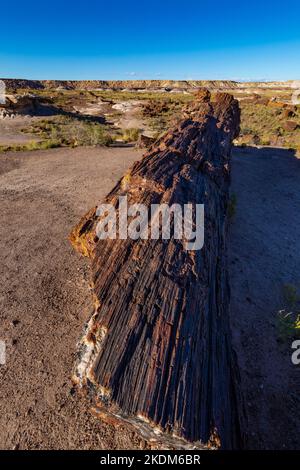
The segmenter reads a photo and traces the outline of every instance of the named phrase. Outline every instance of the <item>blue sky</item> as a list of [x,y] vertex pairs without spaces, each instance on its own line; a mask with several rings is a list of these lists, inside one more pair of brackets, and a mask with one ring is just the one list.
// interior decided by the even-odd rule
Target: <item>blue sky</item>
[[202,0],[121,1],[97,0],[82,2],[64,0],[47,2],[23,1],[1,3],[0,51],[0,77],[12,77],[38,79],[210,79],[270,80],[300,79],[300,0],[266,0],[238,1]]

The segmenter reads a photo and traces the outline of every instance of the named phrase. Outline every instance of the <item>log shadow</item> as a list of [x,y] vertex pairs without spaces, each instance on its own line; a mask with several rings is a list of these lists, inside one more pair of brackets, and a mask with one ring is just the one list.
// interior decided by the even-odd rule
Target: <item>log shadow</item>
[[300,399],[296,392],[300,386],[299,368],[291,363],[291,339],[281,343],[278,327],[278,312],[283,306],[282,289],[285,284],[297,285],[300,280],[300,220],[299,216],[300,202],[300,161],[297,157],[295,151],[279,148],[238,147],[233,149],[232,164],[232,180],[231,191],[236,197],[236,212],[229,226],[229,269],[231,288],[231,321],[234,347],[237,353],[241,374],[243,390],[248,418],[248,447],[254,449],[297,449],[300,445]]

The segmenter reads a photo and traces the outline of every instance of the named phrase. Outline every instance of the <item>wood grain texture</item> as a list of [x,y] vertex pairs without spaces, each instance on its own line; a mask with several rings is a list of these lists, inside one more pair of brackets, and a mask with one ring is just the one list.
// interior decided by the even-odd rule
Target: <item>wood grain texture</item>
[[128,204],[143,203],[149,208],[151,204],[205,204],[205,241],[202,250],[186,251],[184,240],[151,240],[114,239],[98,240],[95,227],[99,221],[95,208],[85,215],[70,236],[71,242],[83,255],[90,256],[95,309],[78,347],[78,358],[74,378],[79,387],[89,395],[98,413],[130,423],[145,434],[147,428],[151,439],[154,431],[164,445],[172,438],[177,442],[194,443],[197,447],[238,448],[242,445],[241,424],[242,418],[237,365],[232,349],[229,322],[229,289],[226,240],[228,193],[230,181],[230,157],[232,141],[239,131],[240,112],[237,101],[229,94],[217,94],[212,103],[209,92],[201,92],[193,106],[185,110],[185,118],[144,155],[118,183],[104,201],[111,204],[118,210],[119,196],[127,196]]

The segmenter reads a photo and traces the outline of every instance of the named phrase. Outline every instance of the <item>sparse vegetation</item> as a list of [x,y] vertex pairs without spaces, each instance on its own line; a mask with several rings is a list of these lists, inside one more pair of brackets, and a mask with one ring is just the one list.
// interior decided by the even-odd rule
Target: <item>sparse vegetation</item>
[[118,101],[137,100],[151,100],[160,101],[177,102],[186,103],[190,102],[193,98],[191,94],[177,93],[172,94],[159,92],[146,92],[122,91],[107,90],[103,91],[95,91],[94,95],[106,100]]
[[128,143],[135,142],[138,140],[140,133],[140,129],[134,128],[128,128],[130,129],[125,129],[122,134],[121,138],[124,142]]
[[148,120],[150,128],[158,134],[165,132],[182,114],[182,109],[187,102],[193,100],[192,95],[189,95],[189,100],[186,99],[186,95],[181,96],[176,99],[170,99],[169,96],[158,99],[159,98],[153,99],[153,98],[148,101],[143,105],[142,112],[143,117]]
[[283,286],[282,293],[284,305],[284,308],[279,311],[277,320],[278,336],[280,342],[284,343],[290,340],[300,338],[300,308],[299,303],[300,301],[299,290],[296,285],[290,284],[286,284]]
[[[112,124],[116,122],[117,118],[122,116],[122,112],[113,109],[113,105],[122,101],[139,101],[141,105],[135,116],[147,124],[148,129],[160,135],[176,122],[181,115],[183,107],[193,100],[192,90],[188,93],[181,92],[177,93],[153,91],[119,90],[110,89],[104,90],[85,90],[48,88],[34,90],[34,94],[38,96],[41,102],[49,106],[49,110],[56,111],[62,115],[38,119],[24,131],[32,133],[38,136],[40,141],[48,141],[48,144],[32,144],[33,149],[53,143],[57,146],[104,145],[110,144],[118,135],[126,142],[135,142],[138,137],[138,129],[127,130],[122,133],[122,129],[117,130]],[[241,132],[236,144],[243,145],[280,146],[290,148],[300,152],[300,106],[296,107],[287,104],[291,97],[291,92],[287,90],[275,91],[271,89],[264,89],[259,96],[250,90],[246,93],[237,89],[230,91],[240,98],[241,116]],[[110,123],[103,124],[90,117],[81,114],[78,110],[96,106],[101,103],[101,113]],[[27,89],[16,89],[17,94],[28,93]],[[24,146],[17,145],[16,148],[24,149]],[[5,151],[5,147],[1,146],[0,150]],[[275,100],[269,101],[275,96]]]
[[43,150],[59,147],[61,146],[61,142],[60,142],[56,140],[47,139],[49,140],[39,141],[31,141],[25,144],[17,145],[18,144],[6,145],[1,145],[0,148],[0,153],[11,151],[22,151]]
[[284,284],[283,287],[283,296],[285,303],[287,303],[290,308],[295,308],[295,307],[300,300],[300,298],[298,294],[298,290],[296,286],[292,284]]
[[99,123],[87,120],[85,121],[65,116],[57,116],[54,118],[41,120],[36,122],[27,128],[23,129],[24,133],[36,134],[42,142],[45,141],[56,142],[58,146],[68,146],[97,145],[108,145],[113,141],[113,137],[107,130],[105,126]]
[[289,118],[286,117],[285,110],[282,106],[269,106],[264,104],[251,103],[240,101],[241,111],[241,132],[237,143],[241,144],[269,146],[280,146],[292,148],[296,148],[300,147],[300,110],[299,106],[291,119],[299,127],[291,130],[287,124]]

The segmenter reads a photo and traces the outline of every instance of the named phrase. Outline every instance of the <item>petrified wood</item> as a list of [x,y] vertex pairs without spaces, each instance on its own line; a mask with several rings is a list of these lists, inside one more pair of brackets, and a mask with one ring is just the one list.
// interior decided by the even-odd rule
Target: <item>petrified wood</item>
[[70,235],[71,243],[91,260],[92,282],[95,310],[88,323],[78,347],[78,359],[73,379],[90,398],[99,417],[110,417],[115,424],[120,420],[136,428],[151,441],[154,437],[166,446],[182,447],[190,445],[217,448],[237,448],[242,445],[239,380],[237,367],[231,344],[229,321],[229,291],[226,244],[228,194],[230,179],[230,159],[232,140],[238,135],[240,116],[238,104],[230,94],[218,94],[211,102],[209,92],[201,92],[192,107],[185,110],[184,119],[145,154],[118,183],[103,202],[112,204],[118,212],[119,196],[127,196],[128,204],[143,203],[148,207],[152,204],[205,204],[205,240],[202,250],[186,250],[184,240],[140,239],[114,239],[98,240],[95,227],[99,221],[95,208],[86,214]]

